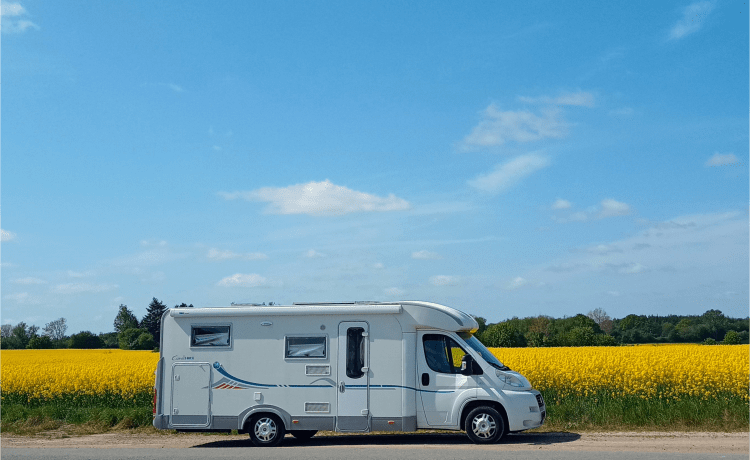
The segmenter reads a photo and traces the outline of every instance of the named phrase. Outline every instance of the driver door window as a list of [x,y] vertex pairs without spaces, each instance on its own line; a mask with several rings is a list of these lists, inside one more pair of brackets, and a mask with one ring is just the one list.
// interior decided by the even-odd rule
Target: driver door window
[[423,345],[426,361],[430,369],[438,373],[453,374],[460,374],[462,357],[467,353],[451,338],[440,334],[425,334],[423,337]]

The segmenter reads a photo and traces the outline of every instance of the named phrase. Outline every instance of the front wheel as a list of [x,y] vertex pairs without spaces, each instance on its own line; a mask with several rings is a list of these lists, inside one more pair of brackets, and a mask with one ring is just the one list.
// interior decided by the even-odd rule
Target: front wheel
[[494,408],[487,406],[480,406],[470,411],[465,420],[465,428],[467,435],[471,441],[477,444],[489,444],[498,442],[505,433],[505,424],[502,415]]
[[258,447],[274,447],[280,444],[285,434],[285,429],[283,424],[279,418],[272,414],[261,414],[256,416],[251,419],[249,433],[250,439],[253,444]]

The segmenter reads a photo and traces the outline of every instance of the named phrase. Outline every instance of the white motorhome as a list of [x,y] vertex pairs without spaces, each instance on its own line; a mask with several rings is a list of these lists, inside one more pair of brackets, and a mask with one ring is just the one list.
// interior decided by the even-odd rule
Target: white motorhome
[[156,370],[153,425],[157,428],[190,431],[237,431],[249,433],[252,443],[259,446],[277,446],[287,432],[302,440],[321,430],[345,432],[393,431],[406,432],[422,429],[464,430],[474,443],[494,443],[506,433],[538,427],[545,421],[546,408],[541,394],[521,375],[500,363],[472,334],[479,328],[474,318],[454,308],[422,301],[368,302],[294,304],[290,306],[263,306],[244,304],[206,308],[176,308],[168,310],[161,319],[160,359]]

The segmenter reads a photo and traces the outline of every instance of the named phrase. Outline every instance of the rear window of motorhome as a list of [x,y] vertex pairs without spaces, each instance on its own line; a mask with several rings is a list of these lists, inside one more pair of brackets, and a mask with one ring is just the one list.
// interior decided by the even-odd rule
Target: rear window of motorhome
[[226,325],[227,326],[191,326],[191,347],[230,347],[230,326]]
[[326,336],[318,336],[292,337],[286,336],[285,357],[288,358],[327,358]]

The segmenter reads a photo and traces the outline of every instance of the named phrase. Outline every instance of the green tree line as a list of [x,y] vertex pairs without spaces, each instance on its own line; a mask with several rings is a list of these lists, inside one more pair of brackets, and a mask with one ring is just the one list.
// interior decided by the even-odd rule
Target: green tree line
[[[21,322],[15,325],[7,324],[2,325],[0,333],[0,349],[42,349],[65,348],[83,349],[116,348],[131,350],[142,350],[157,349],[160,338],[160,320],[162,315],[167,309],[166,305],[154,297],[152,301],[148,306],[146,315],[139,321],[136,315],[125,305],[120,305],[113,323],[114,331],[105,333],[95,334],[89,331],[83,331],[69,336],[65,334],[67,330],[67,319],[61,318],[47,323],[41,333],[39,327]],[[175,308],[188,308],[194,306],[183,303],[175,306]]]
[[[542,316],[521,318],[515,317],[501,322],[488,324],[484,318],[476,317],[480,327],[476,334],[477,338],[489,347],[547,347],[570,346],[611,346],[624,344],[663,343],[745,344],[749,342],[750,328],[750,318],[739,319],[726,317],[721,311],[712,309],[701,315],[673,315],[661,316],[632,314],[620,319],[611,319],[602,308],[597,308],[586,315],[580,314],[571,317],[557,318]],[[40,333],[39,327],[21,322],[15,325],[3,324],[0,336],[1,349],[84,348],[156,349],[160,339],[160,319],[167,306],[154,297],[147,308],[146,314],[140,321],[126,305],[121,305],[113,322],[114,332],[95,334],[89,331],[83,331],[69,336],[65,335],[67,328],[65,317],[47,323]],[[188,308],[194,306],[181,303],[174,308]]]
[[488,324],[484,318],[476,318],[480,326],[475,336],[488,347],[546,347],[569,346],[609,346],[625,344],[666,343],[740,344],[749,342],[750,328],[750,318],[739,319],[726,317],[721,311],[712,309],[701,315],[628,315],[621,319],[611,319],[604,310],[598,308],[585,315],[581,314],[558,319],[547,316],[541,316],[521,318],[515,317],[501,322]]

